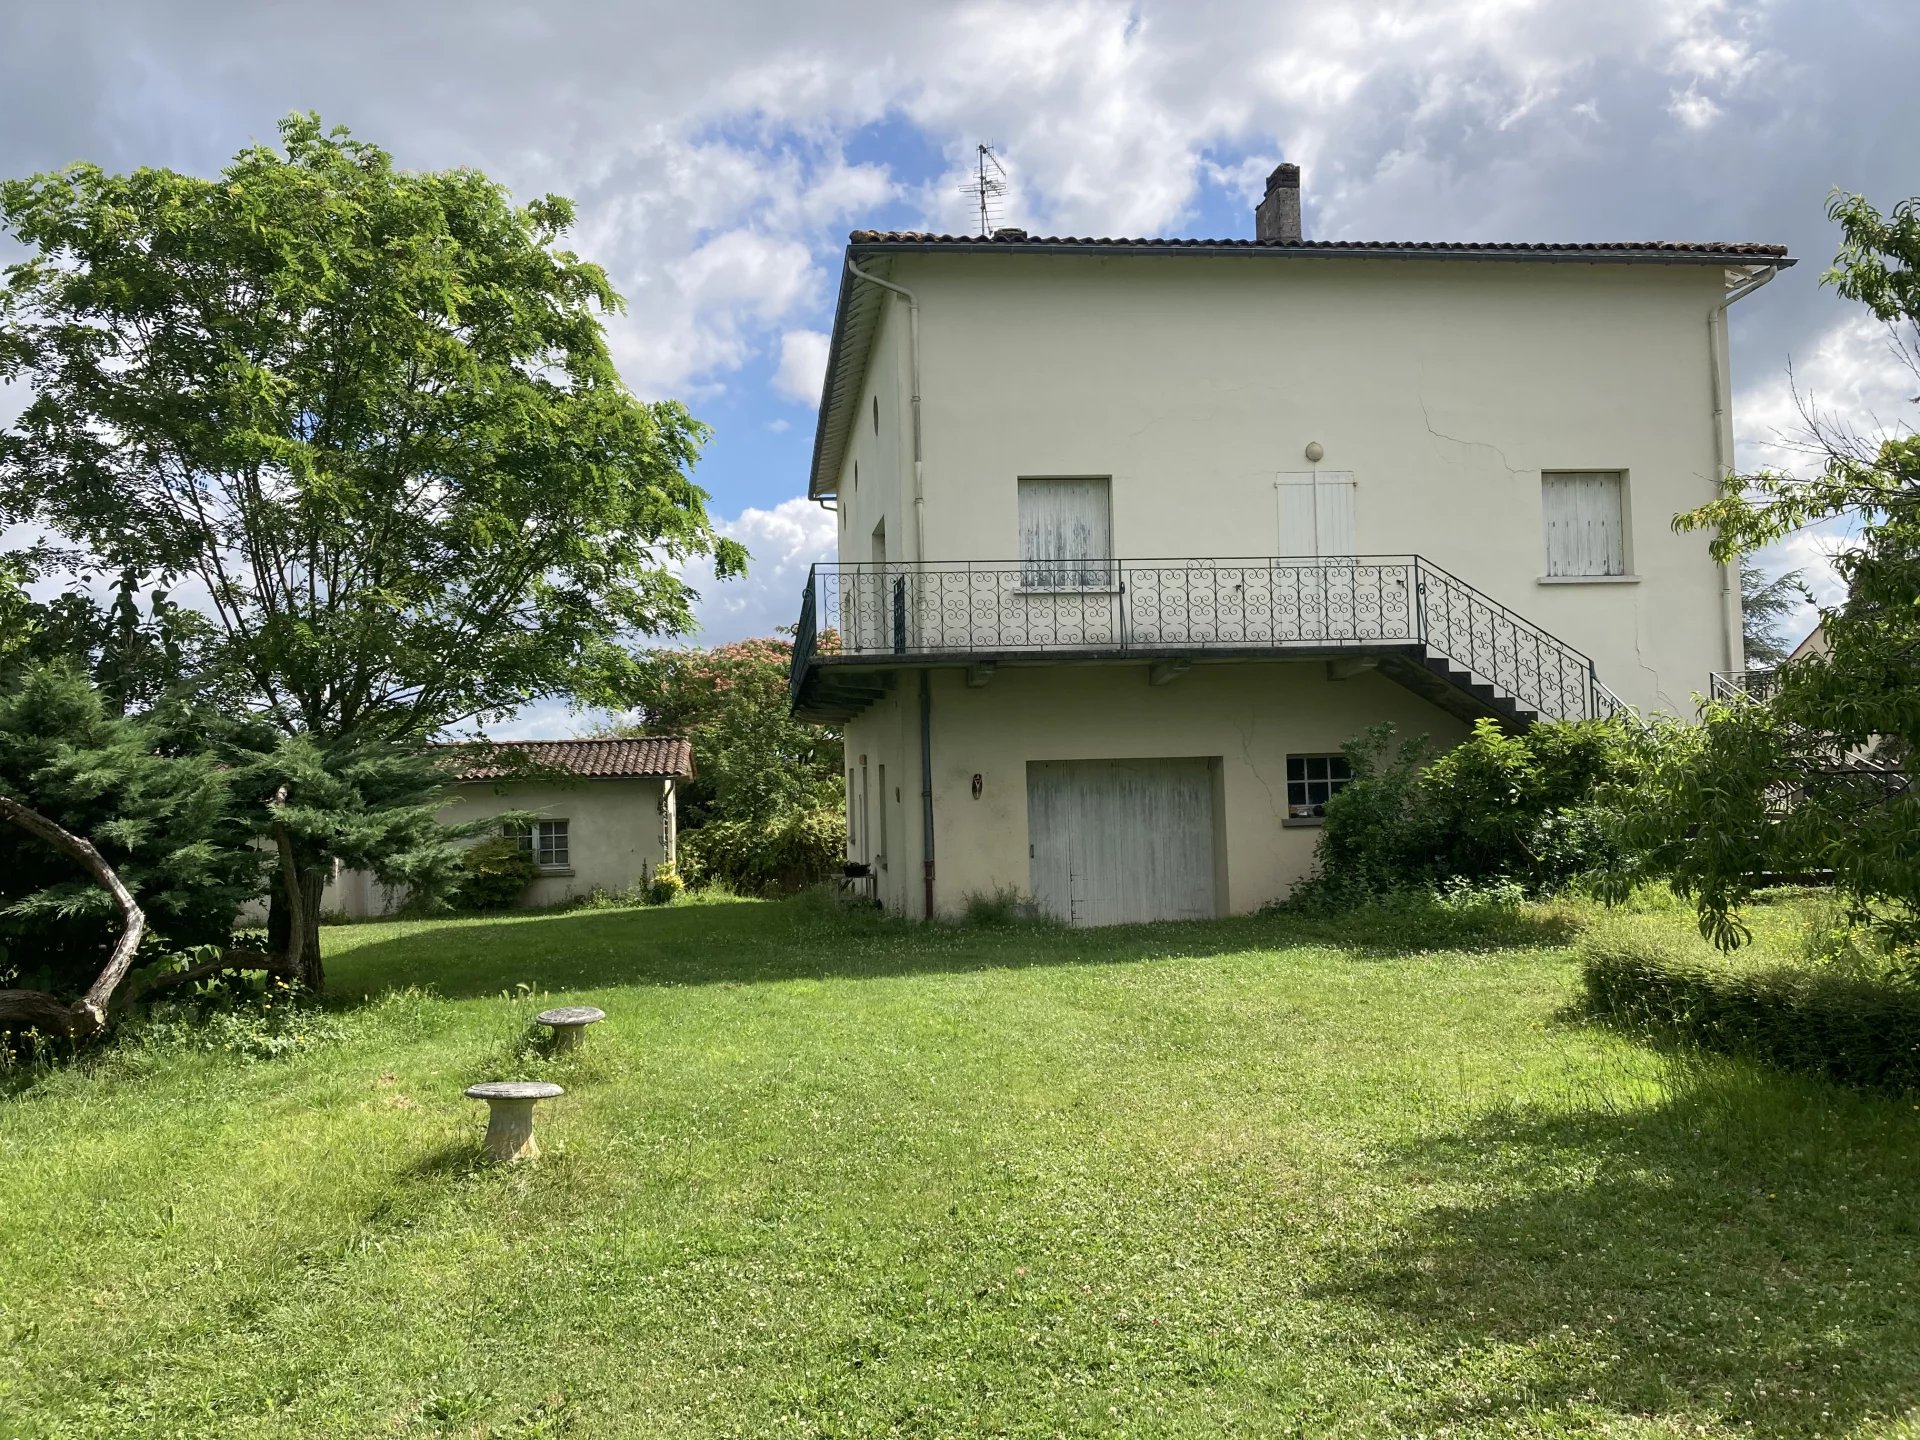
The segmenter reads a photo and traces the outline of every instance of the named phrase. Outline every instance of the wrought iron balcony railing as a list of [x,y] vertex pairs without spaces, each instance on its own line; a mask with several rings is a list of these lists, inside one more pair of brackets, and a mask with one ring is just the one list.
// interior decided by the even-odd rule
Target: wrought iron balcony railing
[[1710,677],[1709,699],[1718,702],[1730,702],[1744,700],[1764,701],[1771,699],[1778,689],[1779,672],[1771,669],[1751,669],[1729,672],[1713,672]]
[[1614,714],[1622,704],[1598,682],[1590,658],[1428,560],[1406,557],[816,564],[804,592],[792,668],[795,697],[817,656],[904,661],[1055,655],[1063,658],[1220,652],[1327,652],[1417,646],[1542,718],[1572,719]]

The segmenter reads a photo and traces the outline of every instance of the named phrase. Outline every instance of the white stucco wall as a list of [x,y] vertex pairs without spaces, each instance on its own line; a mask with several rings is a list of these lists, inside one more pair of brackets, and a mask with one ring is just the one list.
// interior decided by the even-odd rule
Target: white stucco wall
[[[1723,294],[1719,268],[1699,266],[912,254],[891,257],[891,275],[921,297],[926,557],[937,560],[1017,560],[1016,479],[1022,475],[1111,475],[1114,549],[1119,558],[1260,556],[1277,553],[1275,475],[1315,468],[1302,454],[1310,440],[1325,447],[1321,467],[1355,474],[1357,550],[1362,554],[1421,553],[1594,658],[1602,682],[1642,709],[1687,713],[1714,669],[1737,668],[1737,629],[1704,536],[1673,534],[1671,516],[1711,497],[1716,466],[1708,310]],[[885,519],[891,558],[913,558],[902,310],[887,306],[841,483],[843,561],[869,561],[873,524]],[[1618,469],[1627,472],[1629,582],[1544,583],[1541,470]],[[880,434],[872,429],[872,397],[880,397]]]
[[[885,305],[839,485],[842,562],[870,562],[874,525],[885,523],[890,560],[1017,562],[1019,476],[1111,476],[1113,552],[1118,559],[1255,557],[1280,554],[1275,480],[1314,467],[1304,447],[1324,446],[1320,468],[1354,475],[1356,549],[1361,555],[1419,553],[1594,658],[1600,680],[1640,709],[1686,714],[1713,670],[1739,667],[1738,602],[1701,536],[1673,534],[1671,517],[1712,497],[1717,463],[1711,311],[1724,292],[1718,267],[1239,258],[894,254],[883,265],[921,299],[925,545],[915,546],[905,310]],[[1168,686],[1150,687],[1142,664],[1006,666],[978,689],[956,668],[932,671],[937,910],[951,914],[973,893],[1029,888],[1025,769],[1028,760],[1217,757],[1222,908],[1244,912],[1282,894],[1311,868],[1316,830],[1282,825],[1286,755],[1328,752],[1381,719],[1449,744],[1466,725],[1376,673],[1332,682],[1322,662],[1200,664]],[[876,863],[879,895],[890,908],[919,915],[923,901],[917,673],[902,670],[890,695],[846,726],[853,859]],[[1542,470],[1625,471],[1628,580],[1545,584]]]
[[[1317,828],[1286,825],[1286,755],[1330,753],[1371,725],[1391,720],[1403,736],[1428,735],[1442,748],[1465,736],[1466,724],[1375,672],[1330,681],[1324,661],[1201,664],[1167,685],[1151,686],[1142,664],[1003,667],[984,688],[969,688],[959,670],[934,671],[931,680],[937,913],[954,914],[970,896],[1008,888],[1029,893],[1026,764],[1035,760],[1202,757],[1218,759],[1216,891],[1227,914],[1255,910],[1311,871]],[[853,859],[878,861],[877,772],[885,764],[888,846],[878,892],[889,909],[918,916],[923,905],[917,690],[908,685],[847,725],[847,753],[857,779],[865,759],[870,823],[854,836]],[[973,775],[982,777],[980,798],[972,797]]]

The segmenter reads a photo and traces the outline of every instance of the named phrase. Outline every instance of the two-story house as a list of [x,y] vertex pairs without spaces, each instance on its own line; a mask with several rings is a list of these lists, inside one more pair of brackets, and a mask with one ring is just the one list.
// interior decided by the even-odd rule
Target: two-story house
[[792,683],[796,714],[845,725],[851,859],[871,866],[886,907],[917,916],[957,911],[970,894],[1017,888],[1052,913],[1085,924],[1245,912],[1283,894],[1310,869],[1318,814],[1346,778],[1341,743],[1381,720],[1449,743],[1482,714],[1512,726],[1633,708],[1679,713],[1742,653],[1739,582],[1671,517],[1708,499],[1733,458],[1725,309],[1793,262],[1780,246],[1742,243],[1435,244],[1303,241],[1296,167],[1275,170],[1251,240],[1042,239],[1009,229],[984,238],[855,231],[847,251],[813,456],[809,494],[839,513],[838,562],[815,566],[804,596]]

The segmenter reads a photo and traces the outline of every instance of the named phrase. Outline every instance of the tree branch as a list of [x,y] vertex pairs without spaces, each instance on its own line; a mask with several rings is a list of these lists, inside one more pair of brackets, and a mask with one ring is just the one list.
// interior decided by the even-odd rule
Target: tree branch
[[[87,992],[69,1007],[62,1007],[68,1012],[67,1034],[90,1034],[104,1028],[112,996],[129,968],[145,931],[145,915],[114,870],[91,843],[27,807],[0,794],[0,818],[41,839],[81,867],[110,894],[121,913],[123,929],[106,965]],[[0,994],[13,997],[36,997],[40,992],[12,991]],[[16,1005],[31,1010],[39,1003],[16,999]],[[0,1021],[6,1017],[6,1007],[0,1004]],[[56,998],[44,995],[44,999],[60,1005]]]

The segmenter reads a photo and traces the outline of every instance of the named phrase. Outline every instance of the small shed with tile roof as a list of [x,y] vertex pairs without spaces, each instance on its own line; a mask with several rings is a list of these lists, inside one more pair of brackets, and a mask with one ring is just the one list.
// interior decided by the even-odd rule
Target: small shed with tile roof
[[[453,773],[455,797],[442,813],[445,819],[462,823],[485,813],[530,812],[538,817],[526,831],[516,831],[541,871],[517,902],[527,908],[552,906],[596,892],[619,893],[647,883],[656,869],[677,859],[677,789],[695,773],[691,742],[678,736],[463,741],[442,746]],[[339,872],[322,901],[326,911],[361,918],[391,913],[406,899],[362,871]]]

